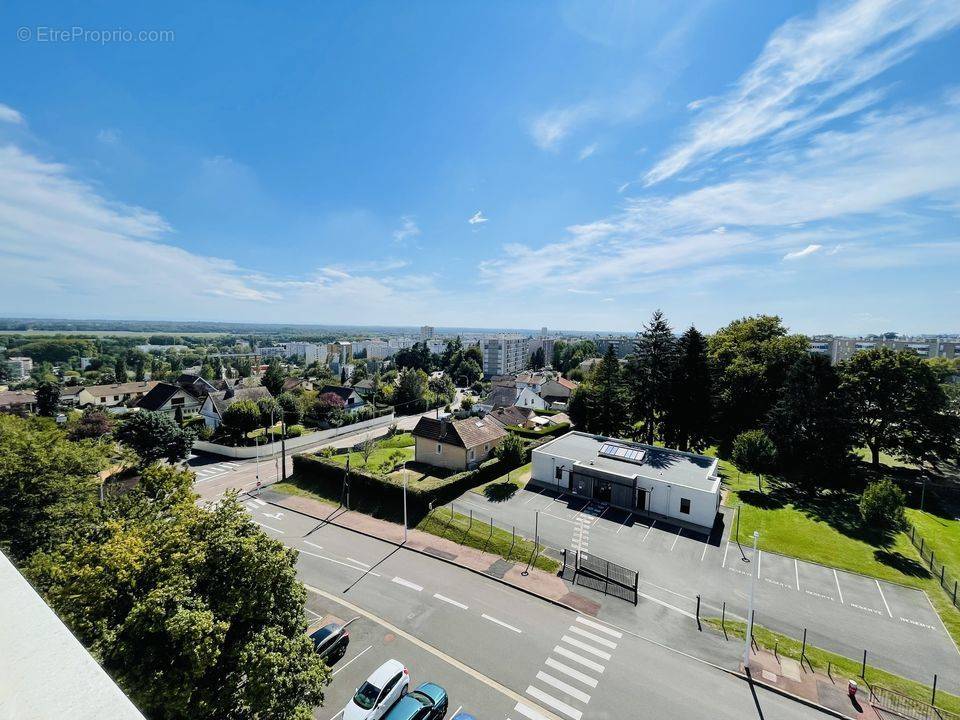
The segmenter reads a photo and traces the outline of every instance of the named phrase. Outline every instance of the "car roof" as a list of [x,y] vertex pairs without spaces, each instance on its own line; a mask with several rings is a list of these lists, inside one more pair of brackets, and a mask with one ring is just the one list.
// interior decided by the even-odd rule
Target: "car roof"
[[430,697],[435,703],[440,701],[445,694],[445,690],[437,684],[430,682],[425,682],[418,686],[416,690]]
[[383,663],[383,664],[368,677],[368,682],[378,687],[383,688],[386,684],[394,675],[403,671],[404,665],[399,661],[395,659],[391,659]]

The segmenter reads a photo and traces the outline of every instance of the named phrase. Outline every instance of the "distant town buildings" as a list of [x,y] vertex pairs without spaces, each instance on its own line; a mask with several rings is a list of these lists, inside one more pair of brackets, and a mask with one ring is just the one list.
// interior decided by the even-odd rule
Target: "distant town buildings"
[[482,341],[483,370],[484,376],[505,375],[518,373],[525,366],[527,357],[527,341],[519,335],[503,335],[487,338]]
[[10,357],[5,361],[8,371],[9,376],[11,380],[17,380],[25,378],[29,376],[33,369],[33,362],[31,358],[27,357]]
[[606,355],[608,349],[612,347],[617,358],[621,360],[634,352],[635,338],[624,335],[619,336],[596,336],[594,340],[597,350],[598,355],[602,356]]
[[952,359],[960,356],[960,338],[949,338],[945,339],[935,338],[855,338],[828,336],[816,336],[809,339],[808,349],[812,353],[827,356],[835,364],[849,359],[857,352],[877,347],[886,347],[896,351],[907,350],[917,353],[920,357],[929,358],[943,357]]
[[429,340],[434,337],[435,329],[433,326],[425,326],[420,327],[420,341]]

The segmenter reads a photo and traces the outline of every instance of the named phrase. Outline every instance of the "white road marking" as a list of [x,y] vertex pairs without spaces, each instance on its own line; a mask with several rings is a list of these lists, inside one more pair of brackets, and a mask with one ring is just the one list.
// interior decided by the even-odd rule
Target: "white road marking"
[[366,648],[356,655],[356,656],[333,672],[331,676],[334,676],[341,671],[345,669],[352,663],[372,648],[372,645]]
[[398,577],[392,578],[392,582],[419,592],[423,590],[423,587],[405,579]]
[[448,603],[465,610],[469,608],[467,605],[447,597],[440,594],[434,594],[433,597],[442,601]]
[[842,593],[839,582],[837,571],[834,568],[833,572],[838,592],[839,597],[841,604],[844,604]]
[[300,549],[300,553],[326,560],[333,563],[347,567],[354,570],[364,572],[374,577],[381,577],[378,573],[358,567],[348,563],[316,553],[314,553]]
[[270,526],[259,522],[255,520],[253,520],[254,523],[263,527],[267,529],[271,530],[280,534],[285,534],[285,532],[276,528]]
[[560,672],[585,684],[592,688],[596,688],[598,681],[586,674],[572,668],[551,658],[547,658],[545,664],[549,667]]
[[526,691],[527,694],[545,704],[575,720],[580,720],[582,716],[582,712],[544,692],[533,686],[529,686]]
[[590,695],[574,687],[569,684],[542,671],[538,671],[536,678],[542,682],[561,691],[583,703],[589,703],[590,699]]
[[323,616],[309,608],[304,607],[305,611],[313,615],[317,618],[319,618]]
[[797,591],[800,591],[799,572],[798,565],[798,561],[795,557],[795,571],[796,587]]
[[248,501],[244,503],[244,507],[250,512],[252,513],[257,511],[257,506],[252,503]]
[[893,616],[888,605],[879,582],[879,580],[875,580],[877,587],[889,616],[892,618]]
[[364,562],[355,559],[351,557],[346,557],[345,559],[358,565],[367,568],[372,567],[368,564]]
[[670,551],[672,552],[682,532],[682,527],[678,529],[677,535],[676,535],[673,543],[671,546]]
[[560,645],[554,647],[553,652],[568,659],[576,662],[598,673],[604,673],[605,666],[582,656]]
[[621,530],[625,527],[626,522],[632,517],[632,514],[628,514],[620,525],[618,529],[616,534],[619,534]]
[[266,502],[261,500],[258,498],[253,498],[254,502],[258,504],[260,506],[266,506],[267,504]]
[[581,617],[577,617],[576,622],[583,624],[615,637],[619,639],[623,637],[622,633],[592,620]]
[[641,541],[642,542],[644,542],[656,523],[655,519],[653,522],[648,528]]
[[304,543],[313,547],[317,549],[323,549],[323,547],[309,541],[304,540]]
[[337,720],[343,713],[343,709],[339,710],[335,715],[330,718],[330,720]]
[[599,522],[599,521],[603,516],[610,508],[610,507],[608,504],[592,524],[593,525],[594,525]]
[[705,541],[703,551],[701,557],[701,562],[703,562],[708,545],[708,541]]
[[611,654],[597,649],[590,645],[567,635],[565,635],[561,638],[563,642],[565,642],[586,652],[607,661],[611,659]]
[[544,490],[543,489],[539,489],[533,496],[527,499],[523,504],[525,505],[534,500],[541,495]]
[[757,557],[757,576],[759,579],[760,575],[760,571],[762,559],[762,550],[758,550]]
[[611,649],[615,649],[617,647],[617,643],[602,637],[576,626],[571,626],[568,630],[592,641],[598,644]]
[[462,708],[462,705],[460,705],[454,712],[452,716],[452,717],[456,717]]
[[521,633],[521,630],[498,619],[493,617],[486,614],[480,615],[485,619],[501,626],[517,633]]
[[522,711],[519,705],[527,700],[518,693],[425,642],[421,639],[352,603],[342,598],[310,585],[305,585],[308,591],[321,596],[342,606],[377,623],[397,636],[401,637],[442,660],[448,664],[518,703],[516,710],[532,720],[551,720],[552,714],[542,708],[534,709],[524,705]]
[[675,611],[692,619],[696,619],[695,614],[677,607],[659,599],[641,592],[639,596],[654,602],[662,606]]
[[722,568],[725,568],[725,564],[727,556],[727,551],[728,553],[730,543],[728,542],[726,545],[722,564]]

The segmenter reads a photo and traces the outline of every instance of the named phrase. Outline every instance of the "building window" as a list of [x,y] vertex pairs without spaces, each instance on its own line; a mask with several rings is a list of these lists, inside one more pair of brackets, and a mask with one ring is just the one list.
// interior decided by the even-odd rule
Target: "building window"
[[469,454],[469,459],[474,459],[474,449],[470,449]]
[[686,498],[680,498],[680,513],[685,514],[690,514],[690,500]]
[[437,446],[437,451],[436,449],[437,454],[442,454],[442,445],[438,443]]

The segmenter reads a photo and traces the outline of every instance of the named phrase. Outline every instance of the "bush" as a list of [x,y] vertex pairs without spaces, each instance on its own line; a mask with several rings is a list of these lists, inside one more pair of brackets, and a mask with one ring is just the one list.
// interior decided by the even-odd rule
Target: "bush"
[[568,432],[570,428],[570,423],[558,423],[560,424],[550,426],[536,430],[524,428],[517,426],[508,426],[507,428],[510,432],[523,438],[532,439],[562,435]]
[[506,468],[511,469],[523,464],[524,456],[524,444],[522,438],[511,431],[500,443],[495,450],[496,457],[501,461]]
[[888,478],[869,484],[862,494],[860,502],[860,512],[865,524],[886,529],[896,530],[905,526],[906,520],[904,510],[906,497],[903,491]]
[[289,438],[301,436],[304,432],[304,426],[297,424],[287,426],[287,432],[286,436]]

